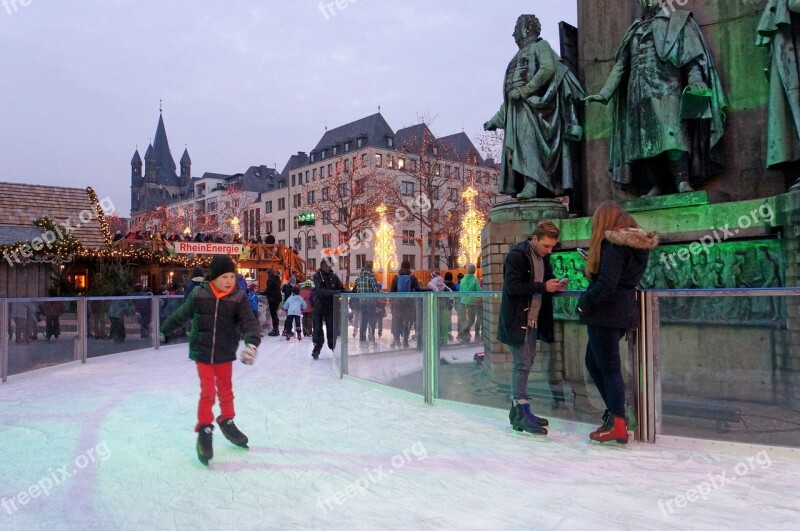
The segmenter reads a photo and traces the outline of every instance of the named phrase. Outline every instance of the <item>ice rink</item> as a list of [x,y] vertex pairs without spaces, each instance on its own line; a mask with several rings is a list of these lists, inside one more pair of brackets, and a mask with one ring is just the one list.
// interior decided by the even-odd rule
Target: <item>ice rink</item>
[[317,362],[310,358],[311,342],[265,337],[256,366],[235,365],[236,423],[250,437],[250,451],[233,446],[214,430],[215,457],[207,469],[196,460],[194,426],[199,387],[194,363],[187,359],[187,345],[100,357],[11,377],[0,389],[0,529],[50,530],[286,529],[800,529],[800,460],[777,456],[762,448],[726,455],[654,445],[600,446],[588,443],[589,426],[551,422],[551,434],[545,441],[513,434],[504,410],[494,414],[421,404],[356,382],[340,380],[327,348]]

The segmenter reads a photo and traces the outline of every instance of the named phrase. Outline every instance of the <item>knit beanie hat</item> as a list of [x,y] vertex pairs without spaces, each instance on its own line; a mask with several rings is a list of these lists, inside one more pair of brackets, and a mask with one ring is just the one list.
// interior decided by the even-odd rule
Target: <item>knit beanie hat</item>
[[202,268],[200,267],[195,267],[192,271],[192,277],[203,277],[205,274]]
[[222,275],[228,273],[235,273],[235,265],[232,259],[226,255],[216,255],[212,258],[209,270],[209,280],[213,280]]

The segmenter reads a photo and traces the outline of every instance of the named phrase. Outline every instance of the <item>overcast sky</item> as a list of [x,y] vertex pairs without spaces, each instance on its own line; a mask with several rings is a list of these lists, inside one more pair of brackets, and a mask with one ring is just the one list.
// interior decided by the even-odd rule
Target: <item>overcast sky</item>
[[438,137],[465,130],[473,139],[501,104],[503,73],[516,48],[511,34],[518,14],[534,12],[543,22],[543,35],[558,52],[558,21],[576,24],[576,0],[339,0],[340,9],[331,0],[159,0],[8,0],[0,3],[0,114],[0,181],[78,187],[93,186],[100,197],[111,196],[121,215],[128,215],[130,206],[130,160],[137,145],[142,156],[156,129],[160,99],[173,157],[178,161],[186,144],[193,162],[192,174],[244,172],[250,165],[276,165],[280,172],[292,153],[312,150],[325,130],[377,112],[379,106],[393,130],[416,123],[418,114],[435,118],[431,127]]

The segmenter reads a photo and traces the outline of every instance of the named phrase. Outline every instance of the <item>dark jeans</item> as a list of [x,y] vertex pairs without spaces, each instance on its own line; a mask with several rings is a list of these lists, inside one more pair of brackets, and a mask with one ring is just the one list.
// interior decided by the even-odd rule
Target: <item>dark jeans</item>
[[512,398],[528,400],[530,398],[527,392],[528,381],[531,367],[532,367],[536,353],[536,342],[538,338],[538,330],[535,328],[528,328],[525,343],[518,346],[511,345],[512,359],[513,365],[511,386]]
[[617,417],[625,418],[625,391],[624,382],[621,371],[621,364],[619,348],[619,341],[625,334],[625,329],[587,325],[588,339],[585,362],[588,371],[595,383],[609,411]]
[[301,316],[297,315],[288,315],[285,321],[284,331],[284,335],[288,335],[292,333],[292,324],[295,323],[295,327],[297,332],[301,332]]
[[45,316],[46,324],[46,339],[49,339],[51,336],[57,338],[60,334],[60,327],[59,316]]
[[324,343],[325,338],[322,327],[324,322],[327,333],[327,345],[333,350],[336,344],[337,333],[333,311],[315,311],[313,313],[313,343],[315,348],[321,348]]
[[361,313],[359,329],[359,339],[363,341],[367,339],[367,333],[369,333],[369,338],[374,340],[375,334],[375,329],[376,325],[374,304],[370,301],[361,301],[360,313]]
[[279,330],[279,325],[278,310],[280,306],[280,301],[274,302],[270,301],[268,302],[271,320],[272,330],[277,333]]

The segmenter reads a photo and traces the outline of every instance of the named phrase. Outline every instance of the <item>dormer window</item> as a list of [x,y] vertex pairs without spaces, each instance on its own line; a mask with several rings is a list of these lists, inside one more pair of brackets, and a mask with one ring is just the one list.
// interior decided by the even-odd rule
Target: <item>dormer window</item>
[[332,148],[332,152],[333,156],[336,156],[337,154],[337,146],[335,146]]
[[386,137],[387,145],[389,148],[393,148],[393,138],[391,137]]
[[362,138],[358,138],[357,141],[357,148],[361,148],[363,145],[363,140]]
[[321,158],[324,159],[326,158],[327,154],[327,150],[322,150],[321,154]]
[[312,163],[315,162],[315,154],[312,153],[310,157],[310,160]]
[[344,150],[345,152],[349,152],[350,150],[350,142],[345,142],[344,146]]

